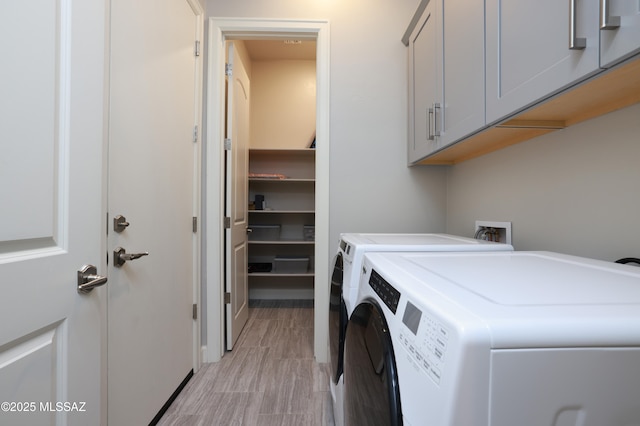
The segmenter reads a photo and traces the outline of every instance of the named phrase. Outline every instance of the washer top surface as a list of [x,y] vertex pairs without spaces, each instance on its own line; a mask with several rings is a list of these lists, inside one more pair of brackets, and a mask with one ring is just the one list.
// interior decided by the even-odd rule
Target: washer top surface
[[341,240],[357,248],[362,247],[369,251],[388,251],[390,246],[394,246],[394,250],[401,251],[415,251],[416,249],[427,250],[431,247],[439,251],[479,250],[512,251],[513,247],[510,245],[445,234],[432,234],[374,233],[346,233],[341,235]]
[[559,344],[572,345],[640,343],[640,268],[546,252],[484,252],[480,253],[372,253],[365,256],[373,268],[413,303],[427,307],[443,318],[449,318],[461,332],[485,334],[489,329],[494,347],[551,346]]

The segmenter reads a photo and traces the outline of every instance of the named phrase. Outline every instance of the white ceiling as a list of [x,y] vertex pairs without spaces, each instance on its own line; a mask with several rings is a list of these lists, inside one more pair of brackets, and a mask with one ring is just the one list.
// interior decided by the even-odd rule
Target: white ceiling
[[292,43],[286,43],[285,40],[246,40],[244,41],[251,59],[256,61],[265,60],[281,60],[285,59],[308,60],[315,60],[316,56],[316,40],[297,40]]

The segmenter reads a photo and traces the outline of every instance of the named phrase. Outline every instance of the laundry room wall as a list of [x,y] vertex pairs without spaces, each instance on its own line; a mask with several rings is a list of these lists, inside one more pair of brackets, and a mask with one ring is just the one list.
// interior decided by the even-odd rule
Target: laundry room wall
[[315,132],[316,106],[316,60],[254,60],[251,82],[251,125],[250,148],[309,148]]
[[624,257],[640,257],[640,198],[637,193],[640,180],[640,145],[637,140],[640,133],[640,104],[573,126],[451,167],[448,172],[447,231],[455,234],[473,236],[475,220],[512,221],[513,244],[517,250],[548,250],[612,261]]
[[331,257],[336,250],[339,232],[442,232],[445,228],[446,197],[445,192],[446,169],[437,167],[425,168],[408,168],[406,147],[407,133],[407,50],[400,40],[418,5],[419,0],[351,0],[345,3],[332,0],[236,0],[232,2],[220,0],[207,0],[207,15],[211,17],[224,17],[290,19],[321,19],[329,21],[330,32],[330,241]]

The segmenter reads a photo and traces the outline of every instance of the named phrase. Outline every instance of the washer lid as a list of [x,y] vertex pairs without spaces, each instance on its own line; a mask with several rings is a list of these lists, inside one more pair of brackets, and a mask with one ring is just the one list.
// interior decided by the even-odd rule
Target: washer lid
[[366,255],[367,262],[408,300],[418,307],[448,324],[451,329],[466,339],[484,341],[493,348],[605,346],[640,346],[640,268],[552,253],[536,252],[480,252],[474,253],[371,253]]
[[372,251],[373,248],[377,246],[379,251],[384,251],[383,246],[402,246],[406,247],[407,251],[414,251],[419,245],[421,250],[454,251],[482,250],[505,251],[512,251],[513,247],[510,245],[445,234],[436,234],[428,233],[424,234],[396,233],[349,233],[345,234],[341,234],[341,240],[352,245],[367,246],[367,251]]
[[433,257],[416,255],[408,255],[409,260],[421,268],[444,278],[451,283],[495,304],[517,306],[582,305],[640,304],[640,267],[637,271],[604,262],[543,253],[516,252],[497,256],[480,254],[450,255]]

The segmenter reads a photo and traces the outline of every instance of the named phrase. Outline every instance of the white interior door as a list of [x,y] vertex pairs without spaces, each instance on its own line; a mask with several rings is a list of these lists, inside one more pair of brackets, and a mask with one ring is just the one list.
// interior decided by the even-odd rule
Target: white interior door
[[82,2],[33,0],[28,2],[1,1],[0,9],[0,173],[0,425],[98,425],[106,418],[100,388],[104,382],[105,314],[105,287],[97,288],[85,295],[77,292],[77,271],[85,264],[92,264],[104,275],[103,235],[104,223],[102,154],[103,150],[105,101],[104,90],[106,7],[102,1]]
[[[195,192],[194,171],[197,148],[193,135],[196,119],[196,74],[197,58],[194,51],[199,19],[188,0],[111,0],[111,103],[109,152],[108,233],[110,291],[108,309],[109,423],[113,425],[143,425],[151,421],[191,371],[193,363],[192,319],[194,243],[195,235],[192,228]],[[116,232],[112,220],[119,215],[125,216],[128,226]],[[149,254],[134,260],[113,254],[120,247],[128,254]],[[118,259],[126,261],[118,266]]]
[[226,342],[227,350],[231,350],[248,319],[247,246],[247,231],[248,223],[247,216],[248,194],[247,174],[248,162],[250,83],[243,63],[236,51],[233,42],[228,42],[228,61],[230,72],[227,84],[227,139],[231,141],[231,148],[226,151],[226,217],[230,218],[230,227],[226,229],[225,242],[226,291],[229,295],[226,305]]

